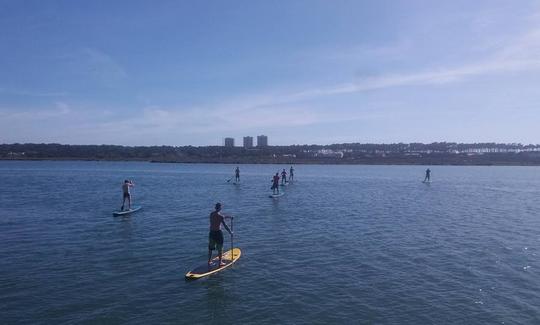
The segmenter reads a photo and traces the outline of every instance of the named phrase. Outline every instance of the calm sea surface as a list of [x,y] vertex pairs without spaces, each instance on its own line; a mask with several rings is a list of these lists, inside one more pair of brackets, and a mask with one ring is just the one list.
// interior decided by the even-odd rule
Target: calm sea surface
[[[540,167],[432,167],[433,184],[422,184],[424,166],[295,166],[297,182],[285,188],[286,195],[278,199],[269,199],[271,175],[284,165],[240,165],[242,184],[238,186],[225,182],[233,175],[234,165],[126,163],[122,162],[31,162],[0,161],[0,323],[22,323],[74,324],[78,323],[189,324],[540,324]],[[224,202],[224,213],[234,215],[235,245],[244,253],[236,265],[218,274],[195,282],[185,282],[183,274],[206,260],[207,249],[208,215],[216,201]],[[144,209],[128,217],[113,217],[111,212],[121,205],[121,182],[126,178],[135,180],[134,199]]]

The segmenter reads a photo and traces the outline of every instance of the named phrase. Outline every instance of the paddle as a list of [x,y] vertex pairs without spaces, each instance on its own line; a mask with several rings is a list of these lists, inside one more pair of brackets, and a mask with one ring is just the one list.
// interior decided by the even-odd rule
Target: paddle
[[234,259],[234,253],[233,236],[233,218],[231,215],[231,264]]
[[226,183],[229,183],[232,179],[234,177],[232,177],[226,181],[228,182]]
[[131,185],[133,185],[129,187],[131,187],[130,194],[130,200],[129,204],[130,204],[129,210],[131,210],[134,205],[133,203],[133,199],[134,195],[133,196],[135,184],[134,183],[131,179],[130,182]]

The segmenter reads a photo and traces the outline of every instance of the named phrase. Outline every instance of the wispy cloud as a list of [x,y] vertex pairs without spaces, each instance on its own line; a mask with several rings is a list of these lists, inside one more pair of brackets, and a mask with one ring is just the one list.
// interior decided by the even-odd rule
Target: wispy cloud
[[64,97],[68,95],[68,93],[66,92],[57,92],[37,91],[24,89],[2,88],[0,86],[0,94],[12,95],[16,96],[39,97]]
[[72,111],[69,105],[63,102],[56,102],[52,108],[35,110],[26,110],[4,109],[0,108],[0,116],[7,121],[21,120],[26,121],[33,121],[44,120],[66,116],[72,112]]
[[[6,125],[26,122],[36,130],[53,133],[59,130],[45,130],[41,125],[45,121],[55,121],[56,125],[74,135],[91,143],[101,139],[105,142],[132,144],[147,142],[174,144],[182,143],[182,136],[203,134],[208,135],[237,133],[246,130],[262,130],[273,128],[290,128],[363,119],[380,118],[390,110],[397,111],[396,107],[404,107],[395,97],[394,103],[382,102],[379,96],[378,102],[338,100],[344,95],[404,87],[454,84],[485,76],[503,76],[507,74],[536,72],[540,70],[540,28],[535,27],[511,39],[507,33],[504,38],[488,37],[481,50],[474,51],[475,59],[456,56],[460,60],[432,65],[415,62],[410,64],[390,65],[379,69],[379,62],[392,61],[406,53],[403,57],[409,57],[415,54],[415,38],[399,41],[395,44],[370,47],[364,45],[354,46],[346,51],[324,50],[307,57],[308,74],[317,68],[317,64],[325,66],[312,75],[320,76],[322,71],[333,73],[329,78],[313,78],[309,84],[322,80],[343,80],[312,87],[305,84],[287,85],[288,90],[264,91],[257,93],[234,95],[194,107],[187,107],[181,104],[165,105],[159,103],[159,99],[142,108],[109,107],[104,111],[108,116],[96,117],[89,111],[74,104],[68,105],[64,98],[45,109],[30,109],[26,110],[0,109],[1,124]],[[59,59],[70,72],[104,86],[114,86],[126,81],[130,77],[119,59],[97,48],[83,48]],[[23,96],[60,97],[66,93],[52,93],[0,88],[0,94],[17,94]],[[332,70],[334,65],[343,71],[352,72],[365,60],[367,69],[372,68],[369,76],[357,77],[350,73],[350,79],[337,79],[347,75]],[[496,21],[487,16],[479,18],[475,23],[479,35],[484,35]],[[532,19],[530,25],[535,26],[537,19]],[[488,49],[492,51],[479,58]],[[375,75],[372,71],[383,71]]]
[[88,78],[107,87],[112,87],[124,81],[128,78],[128,74],[122,65],[112,56],[99,49],[87,47],[85,48],[81,48],[61,56],[57,57],[61,65],[65,67],[65,69],[71,73]]
[[502,47],[492,55],[481,60],[451,67],[442,67],[410,73],[391,73],[378,76],[363,78],[357,81],[317,88],[309,89],[281,97],[288,101],[304,100],[316,97],[353,93],[371,90],[402,86],[430,85],[461,81],[471,77],[510,72],[518,72],[540,70],[540,29],[535,29],[515,39],[510,43]]
[[[174,107],[148,106],[131,118],[87,126],[88,131],[104,134],[109,134],[114,137],[154,135],[167,139],[184,134],[206,134],[230,132],[253,129],[262,130],[276,126],[287,127],[294,127],[354,120],[369,119],[378,114],[375,108],[364,105],[359,109],[340,107],[329,108],[322,105],[313,104],[321,97],[363,92],[369,90],[420,85],[437,85],[462,81],[472,77],[513,72],[540,70],[540,29],[529,32],[500,47],[495,53],[481,60],[451,67],[442,67],[410,73],[391,73],[365,78],[352,82],[307,89],[290,93],[267,93],[230,98],[225,101],[211,105],[192,107]],[[377,106],[392,107],[400,106],[396,104],[381,103]]]

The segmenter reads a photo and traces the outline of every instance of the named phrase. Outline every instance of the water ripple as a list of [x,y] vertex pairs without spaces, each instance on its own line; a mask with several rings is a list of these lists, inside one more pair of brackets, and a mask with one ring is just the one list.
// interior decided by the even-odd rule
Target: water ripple
[[[284,166],[242,165],[242,183],[236,186],[226,182],[234,170],[234,165],[199,165],[85,162],[0,162],[0,260],[0,314],[4,323],[73,323],[306,324],[368,323],[381,324],[534,324],[540,322],[540,299],[539,260],[540,220],[537,216],[540,175],[537,168],[503,167],[434,167],[434,182],[429,185],[421,184],[422,168],[413,166],[296,166],[298,182],[285,188],[286,195],[276,200],[268,198],[270,175]],[[184,272],[206,260],[208,214],[216,201],[224,202],[225,213],[235,214],[235,245],[242,248],[243,256],[231,269],[195,282],[184,282]],[[135,179],[134,199],[145,207],[133,216],[114,218],[110,213],[120,205],[118,186],[125,177]]]

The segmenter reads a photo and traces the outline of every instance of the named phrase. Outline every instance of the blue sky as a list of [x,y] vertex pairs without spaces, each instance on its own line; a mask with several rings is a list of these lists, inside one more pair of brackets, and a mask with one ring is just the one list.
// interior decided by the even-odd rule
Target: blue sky
[[0,126],[0,143],[27,142],[52,142],[72,144],[173,145],[221,145],[222,138],[266,134],[274,145],[355,142],[432,142],[436,141],[540,143],[540,1],[427,1],[347,1],[341,0],[313,1],[12,1],[0,0]]

